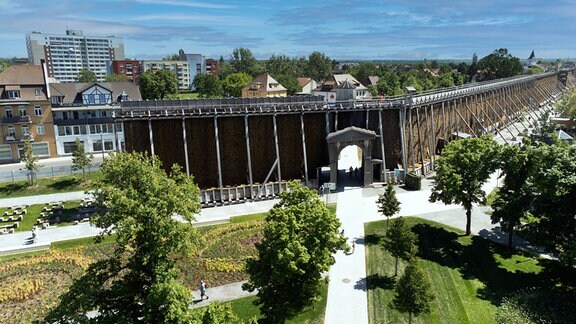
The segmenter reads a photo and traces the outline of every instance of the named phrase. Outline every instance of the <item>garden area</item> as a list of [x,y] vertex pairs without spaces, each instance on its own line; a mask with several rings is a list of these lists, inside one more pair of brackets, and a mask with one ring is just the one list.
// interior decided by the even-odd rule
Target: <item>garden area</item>
[[[572,323],[576,312],[574,301],[576,296],[572,291],[576,285],[575,269],[562,267],[558,262],[517,251],[510,252],[506,247],[477,236],[464,236],[462,231],[429,221],[416,218],[407,218],[407,223],[418,237],[418,263],[427,277],[435,297],[430,306],[430,313],[413,318],[414,323]],[[384,221],[365,224],[369,318],[371,323],[408,323],[408,316],[389,307],[394,297],[394,288],[397,280],[403,272],[407,262],[400,260],[398,277],[394,277],[394,257],[381,246],[386,234],[386,225]]]
[[5,198],[10,198],[57,193],[63,192],[82,191],[90,189],[94,182],[96,180],[102,177],[101,173],[97,172],[93,173],[87,174],[87,181],[84,182],[81,175],[74,175],[51,178],[45,178],[37,179],[32,187],[28,181],[21,181],[0,183],[0,197]]

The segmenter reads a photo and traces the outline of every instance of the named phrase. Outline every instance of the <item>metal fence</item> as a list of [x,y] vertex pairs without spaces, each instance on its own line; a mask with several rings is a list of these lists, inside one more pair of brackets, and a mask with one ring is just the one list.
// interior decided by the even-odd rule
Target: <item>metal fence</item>
[[[78,170],[74,171],[71,165],[65,165],[63,166],[46,166],[39,169],[36,174],[36,179],[47,178],[52,178],[69,175],[82,174],[82,170]],[[0,182],[13,182],[20,181],[29,180],[29,171],[24,169],[15,170],[0,172]],[[87,173],[93,173],[98,172],[101,162],[93,164],[88,170],[87,168]]]

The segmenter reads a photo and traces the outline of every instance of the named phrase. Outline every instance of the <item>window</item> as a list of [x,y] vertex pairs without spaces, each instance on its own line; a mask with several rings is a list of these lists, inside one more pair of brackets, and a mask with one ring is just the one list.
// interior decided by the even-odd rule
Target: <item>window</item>
[[76,147],[76,146],[75,142],[64,142],[63,145],[64,149],[64,153],[69,154],[73,153],[75,151]]
[[6,117],[8,118],[12,118],[13,116],[12,109],[9,107],[8,106],[5,110]]
[[30,135],[29,125],[25,124],[24,123],[21,127],[22,135]]
[[20,115],[22,117],[27,116],[27,112],[25,107],[19,107],[19,117]]
[[5,160],[12,159],[12,154],[11,145],[9,144],[4,144],[0,145],[0,160]]
[[44,125],[41,123],[40,123],[36,125],[37,133],[39,135],[43,135],[45,134]]
[[42,93],[41,89],[35,89],[35,95],[36,97],[40,97],[42,94]]
[[7,98],[10,99],[16,99],[20,98],[20,94],[18,90],[10,90],[6,92],[7,94]]
[[33,152],[36,156],[49,156],[49,150],[48,143],[46,142],[36,142],[31,144]]
[[42,116],[42,110],[40,106],[38,105],[37,104],[34,108],[35,114],[35,116]]
[[102,141],[98,140],[94,142],[93,143],[93,152],[102,151]]

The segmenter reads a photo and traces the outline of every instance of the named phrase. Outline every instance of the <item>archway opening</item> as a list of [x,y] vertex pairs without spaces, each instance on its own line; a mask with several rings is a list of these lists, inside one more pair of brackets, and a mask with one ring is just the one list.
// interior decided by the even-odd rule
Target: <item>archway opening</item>
[[360,187],[364,184],[362,163],[363,159],[363,152],[362,148],[356,145],[348,145],[340,151],[338,159],[338,178],[337,182],[339,187]]

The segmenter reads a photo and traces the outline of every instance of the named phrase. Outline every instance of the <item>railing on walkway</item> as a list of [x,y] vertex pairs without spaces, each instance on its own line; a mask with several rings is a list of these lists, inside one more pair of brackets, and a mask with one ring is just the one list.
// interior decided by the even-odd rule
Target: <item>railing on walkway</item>
[[249,201],[271,199],[276,198],[280,193],[288,190],[288,181],[283,181],[281,182],[270,182],[263,184],[243,185],[231,187],[203,189],[200,195],[201,203],[203,207],[208,207],[232,204],[243,203]]
[[[37,171],[35,175],[36,179],[49,178],[53,178],[61,176],[72,175],[76,174],[80,174],[83,172],[81,170],[73,171],[71,165],[64,166],[46,166],[41,168]],[[5,182],[11,182],[24,181],[29,180],[29,171],[25,169],[16,170],[0,172],[0,183]],[[87,171],[88,174],[98,172],[101,163],[94,163]]]

